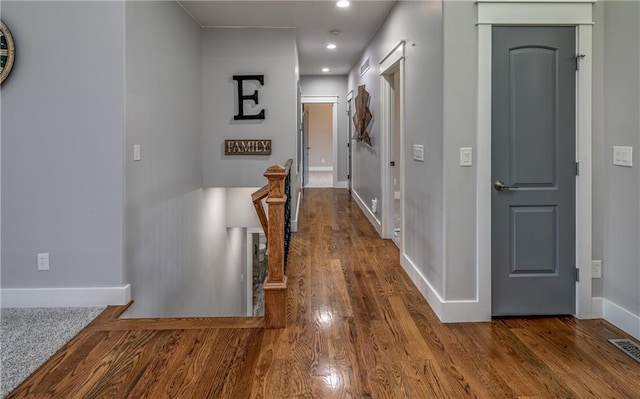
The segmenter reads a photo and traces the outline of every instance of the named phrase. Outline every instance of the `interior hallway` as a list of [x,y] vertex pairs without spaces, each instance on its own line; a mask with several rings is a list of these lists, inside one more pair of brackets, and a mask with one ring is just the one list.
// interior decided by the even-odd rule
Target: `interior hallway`
[[298,232],[293,237],[290,261],[286,329],[264,331],[258,318],[116,320],[121,308],[110,308],[18,388],[10,398],[35,397],[60,398],[246,398],[278,398],[301,397],[324,398],[548,398],[636,398],[640,389],[640,365],[608,343],[606,339],[629,336],[602,320],[577,320],[572,317],[520,319],[499,319],[489,323],[441,324],[400,267],[397,248],[390,240],[381,240],[349,195],[348,190],[304,189]]

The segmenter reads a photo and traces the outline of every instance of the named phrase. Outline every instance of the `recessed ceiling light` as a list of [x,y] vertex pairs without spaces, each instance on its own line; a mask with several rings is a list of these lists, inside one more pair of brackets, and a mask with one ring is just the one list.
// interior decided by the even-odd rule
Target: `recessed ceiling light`
[[326,68],[322,68],[322,72],[328,72],[331,70],[329,68],[325,67]]
[[347,0],[340,0],[336,2],[336,6],[341,8],[345,8],[350,6],[350,2]]
[[329,49],[335,49],[337,48],[336,44],[332,43],[330,43],[326,45],[326,48]]

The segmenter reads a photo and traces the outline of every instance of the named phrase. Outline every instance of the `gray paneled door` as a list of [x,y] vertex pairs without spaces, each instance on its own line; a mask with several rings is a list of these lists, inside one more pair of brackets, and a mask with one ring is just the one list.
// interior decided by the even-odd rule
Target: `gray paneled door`
[[568,314],[575,314],[575,185],[576,169],[575,146],[575,77],[576,65],[575,27],[515,27],[499,26],[492,29],[492,178],[494,186],[492,193],[492,312],[494,316]]

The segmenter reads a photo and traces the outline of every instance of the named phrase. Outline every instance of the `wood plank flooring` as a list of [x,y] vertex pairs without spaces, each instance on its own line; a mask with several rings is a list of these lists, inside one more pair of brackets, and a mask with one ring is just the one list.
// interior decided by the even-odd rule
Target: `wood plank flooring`
[[120,308],[109,308],[8,397],[17,398],[448,398],[640,398],[640,364],[623,354],[605,340],[626,335],[603,320],[580,321],[571,317],[497,319],[490,323],[441,324],[398,264],[398,250],[393,243],[379,238],[345,190],[305,189],[298,232],[293,237],[290,263],[286,329],[264,330],[260,319],[186,319],[116,320]]

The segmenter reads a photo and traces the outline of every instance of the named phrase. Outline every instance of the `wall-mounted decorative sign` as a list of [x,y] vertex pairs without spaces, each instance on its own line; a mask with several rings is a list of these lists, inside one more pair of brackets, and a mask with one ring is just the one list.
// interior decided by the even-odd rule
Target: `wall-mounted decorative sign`
[[225,140],[224,145],[225,155],[271,155],[271,139],[240,139],[238,140]]
[[5,81],[5,80],[11,71],[14,63],[15,55],[15,47],[13,39],[11,34],[4,22],[0,21],[0,84]]
[[237,81],[237,90],[238,96],[237,100],[238,110],[238,114],[234,116],[234,120],[265,120],[265,111],[263,108],[258,114],[248,115],[244,114],[244,101],[252,101],[257,105],[259,104],[258,95],[258,90],[256,89],[253,94],[247,95],[244,94],[244,81],[256,81],[260,83],[260,85],[264,86],[264,75],[233,75],[233,80]]
[[373,124],[374,118],[369,108],[370,100],[370,95],[366,90],[365,85],[358,86],[358,93],[355,99],[355,113],[353,116],[353,121],[355,129],[354,135],[354,139],[363,141],[370,146],[372,146],[370,132]]

